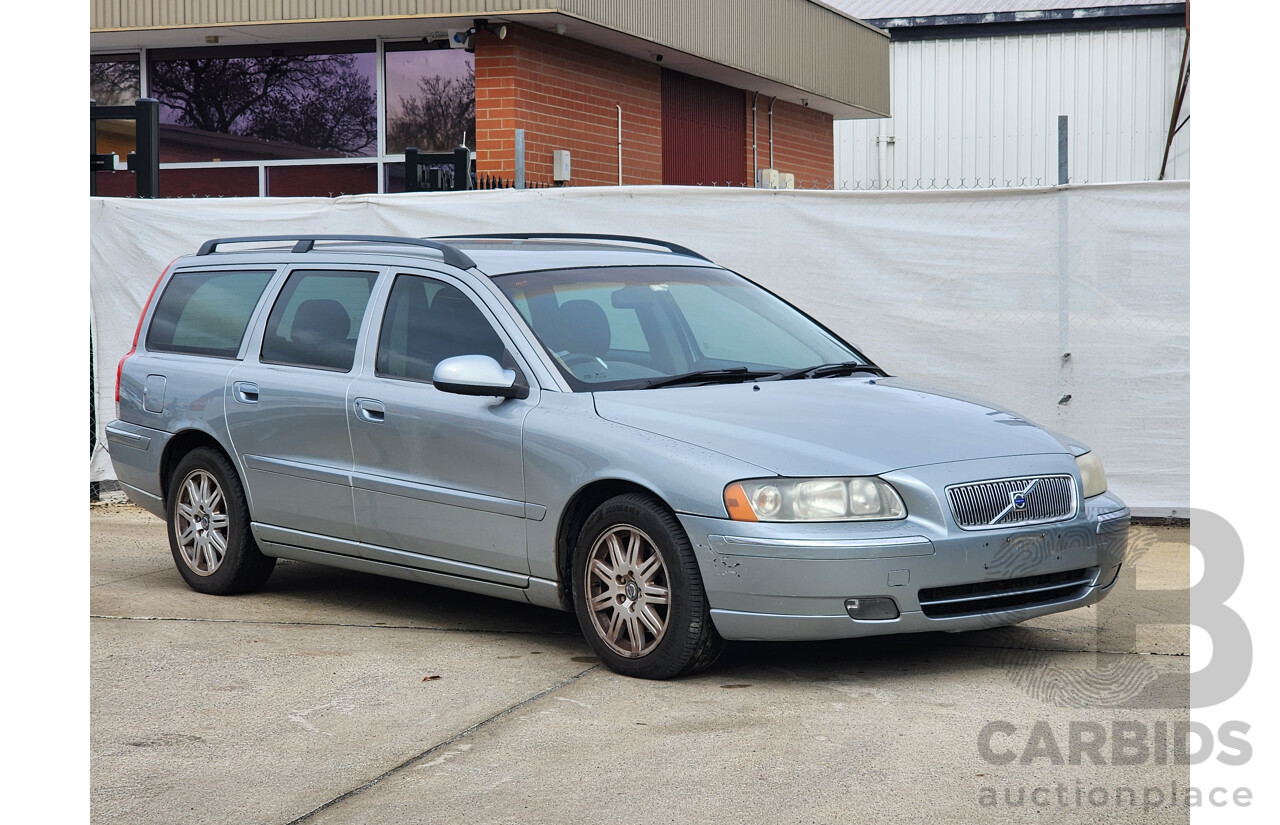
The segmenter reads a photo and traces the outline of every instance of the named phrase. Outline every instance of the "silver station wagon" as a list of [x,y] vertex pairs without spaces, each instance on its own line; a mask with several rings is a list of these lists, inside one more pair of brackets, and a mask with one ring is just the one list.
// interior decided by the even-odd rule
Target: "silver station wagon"
[[554,234],[423,239],[361,236],[264,237],[215,239],[166,268],[150,298],[117,378],[118,414],[106,432],[115,471],[130,499],[166,520],[175,566],[192,589],[216,595],[263,586],[278,557],[376,573],[575,612],[585,636],[604,662],[624,675],[666,679],[708,666],[728,640],[813,640],[906,632],[987,628],[1096,603],[1114,586],[1123,558],[1130,511],[1108,490],[1101,463],[1088,447],[997,407],[891,378],[858,350],[786,301],[682,246],[643,238]]

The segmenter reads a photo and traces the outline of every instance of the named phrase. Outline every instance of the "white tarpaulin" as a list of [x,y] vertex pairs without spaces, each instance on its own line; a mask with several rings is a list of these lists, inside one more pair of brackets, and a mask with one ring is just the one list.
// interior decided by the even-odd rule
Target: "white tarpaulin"
[[1189,183],[1169,182],[1024,189],[899,192],[834,192],[668,187],[592,188],[298,198],[151,200],[91,198],[91,288],[99,437],[90,480],[114,479],[101,431],[112,415],[116,364],[129,348],[141,309],[163,267],[209,238],[263,234],[385,234],[415,236],[493,232],[590,232],[648,236],[683,244],[777,292],[856,344],[889,372],[999,403],[1047,426],[1085,440],[1103,458],[1112,488],[1141,515],[1186,515],[1189,504]]

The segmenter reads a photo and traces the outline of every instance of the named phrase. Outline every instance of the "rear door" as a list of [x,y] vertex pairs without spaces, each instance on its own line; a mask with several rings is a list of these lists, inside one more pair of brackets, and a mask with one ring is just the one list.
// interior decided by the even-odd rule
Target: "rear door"
[[350,479],[353,461],[346,411],[348,389],[353,379],[357,352],[379,270],[297,266],[289,272],[267,318],[260,346],[229,374],[224,392],[229,434],[244,469],[253,521],[276,528],[271,540],[356,555],[354,547],[324,538],[355,542],[356,534]]
[[[363,371],[347,392],[354,460],[353,481],[357,528],[366,556],[377,560],[511,584],[524,584],[529,569],[526,550],[522,436],[523,419],[538,401],[536,386],[525,400],[467,396],[440,391],[431,382],[436,364],[450,356],[484,354],[528,376],[529,372],[491,313],[465,283],[442,273],[402,271],[395,273],[383,315]],[[531,507],[536,518],[545,510]]]

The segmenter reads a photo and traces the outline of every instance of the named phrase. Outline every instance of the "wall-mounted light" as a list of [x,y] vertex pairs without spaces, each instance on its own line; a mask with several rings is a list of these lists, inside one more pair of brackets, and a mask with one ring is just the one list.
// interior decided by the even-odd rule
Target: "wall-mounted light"
[[480,31],[485,31],[495,36],[500,40],[504,40],[509,32],[505,23],[490,27],[488,19],[475,19],[471,28],[465,31],[458,31],[453,36],[454,42],[463,44],[466,51],[474,53],[474,37]]
[[567,32],[567,25],[564,23],[558,23],[555,28],[556,33],[559,35],[565,35]]

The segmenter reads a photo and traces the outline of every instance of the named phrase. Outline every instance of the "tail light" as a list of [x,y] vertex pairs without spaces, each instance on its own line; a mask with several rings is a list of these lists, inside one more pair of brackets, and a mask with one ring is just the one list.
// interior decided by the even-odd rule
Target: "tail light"
[[149,310],[150,305],[159,286],[163,281],[178,259],[174,259],[169,265],[165,267],[160,276],[155,283],[144,305],[137,324],[130,349],[120,360],[117,367],[115,389],[116,418],[120,419],[120,389],[123,366],[126,360],[135,353],[143,322]]

